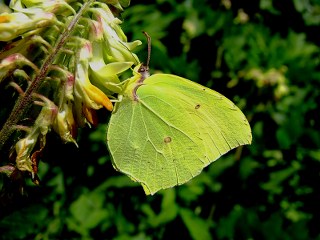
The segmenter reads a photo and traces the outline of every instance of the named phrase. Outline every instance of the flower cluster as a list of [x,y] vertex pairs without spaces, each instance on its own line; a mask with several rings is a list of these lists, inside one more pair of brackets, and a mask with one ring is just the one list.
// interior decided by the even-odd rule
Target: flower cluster
[[[10,86],[14,93],[16,104],[14,110],[6,115],[8,119],[17,117],[16,121],[8,122],[9,127],[7,131],[4,126],[0,133],[0,149],[8,140],[3,138],[9,134],[10,138],[15,145],[8,158],[15,160],[0,163],[5,173],[16,171],[26,172],[35,179],[39,158],[46,143],[46,136],[49,131],[53,130],[61,137],[62,141],[76,143],[77,129],[88,124],[97,124],[95,111],[103,107],[110,111],[114,108],[111,98],[122,90],[121,74],[139,62],[138,58],[132,51],[141,43],[140,41],[128,42],[120,26],[121,22],[115,15],[130,3],[126,0],[83,1],[63,0],[40,1],[36,0],[16,0],[11,2],[8,9],[12,12],[0,12],[0,43],[4,46],[0,53],[0,92]],[[72,31],[68,28],[75,17],[85,4],[89,4],[82,14]],[[20,105],[24,106],[20,115],[15,111]],[[66,31],[71,31],[66,39],[61,37]],[[22,119],[28,119],[27,123]]]

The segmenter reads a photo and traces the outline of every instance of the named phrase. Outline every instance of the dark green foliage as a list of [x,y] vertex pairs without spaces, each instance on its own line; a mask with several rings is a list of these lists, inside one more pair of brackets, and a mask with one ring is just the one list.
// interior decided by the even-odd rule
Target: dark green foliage
[[[40,167],[41,187],[36,187],[28,182],[26,188],[27,196],[22,197],[11,189],[12,193],[3,190],[0,213],[0,239],[189,239],[320,239],[320,190],[319,186],[320,170],[320,117],[318,104],[320,100],[319,47],[320,1],[274,1],[270,0],[250,1],[212,1],[156,0],[150,1],[133,1],[122,15],[124,31],[130,40],[140,39],[145,42],[142,31],[147,31],[152,38],[151,66],[153,70],[174,74],[193,80],[210,87],[231,99],[240,107],[248,118],[253,131],[253,144],[231,152],[206,168],[204,172],[187,184],[146,197],[141,187],[113,169],[105,145],[106,124],[101,124],[97,129],[82,129],[79,150],[72,145],[63,145],[52,135]],[[108,123],[109,112],[101,110],[99,114],[101,123]],[[142,61],[147,52],[145,43],[138,53]]]

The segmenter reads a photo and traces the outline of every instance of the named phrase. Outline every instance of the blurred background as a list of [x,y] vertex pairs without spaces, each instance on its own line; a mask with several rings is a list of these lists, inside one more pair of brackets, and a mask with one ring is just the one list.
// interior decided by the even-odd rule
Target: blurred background
[[[142,31],[148,32],[152,39],[151,73],[162,72],[178,75],[203,84],[225,95],[240,107],[249,120],[253,133],[253,143],[230,152],[209,166],[198,176],[184,185],[160,192],[153,196],[145,196],[141,186],[113,169],[105,143],[107,122],[111,114],[103,110],[99,112],[101,124],[97,127],[81,129],[79,136],[79,149],[71,144],[63,145],[54,134],[49,137],[44,161],[40,163],[40,187],[27,182],[26,194],[21,196],[10,189],[3,189],[0,212],[0,239],[209,239],[320,239],[320,121],[318,104],[320,100],[319,44],[320,0],[262,0],[258,1],[224,0],[213,1],[205,0],[133,0],[121,15],[123,29],[130,41],[140,39],[143,43],[136,53],[143,62],[147,55],[147,45]],[[1,176],[1,185],[7,179]]]

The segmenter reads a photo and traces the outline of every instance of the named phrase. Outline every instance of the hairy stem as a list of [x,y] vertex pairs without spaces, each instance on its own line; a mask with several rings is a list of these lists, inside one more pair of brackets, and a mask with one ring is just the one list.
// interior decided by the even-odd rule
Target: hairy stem
[[52,53],[47,57],[40,70],[39,74],[37,74],[32,82],[28,87],[24,94],[18,99],[11,113],[0,132],[0,150],[2,149],[5,143],[10,136],[12,132],[15,128],[14,127],[21,118],[27,108],[31,103],[33,98],[33,94],[37,91],[41,83],[45,78],[48,72],[49,67],[53,62],[59,51],[65,43],[68,38],[72,32],[85,10],[92,4],[93,0],[90,0],[83,4],[81,8],[70,23],[67,28],[63,33],[53,49]]

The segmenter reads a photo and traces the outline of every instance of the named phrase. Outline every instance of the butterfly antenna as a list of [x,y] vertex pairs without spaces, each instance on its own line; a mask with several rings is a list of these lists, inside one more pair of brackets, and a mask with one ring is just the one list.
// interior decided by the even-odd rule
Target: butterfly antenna
[[143,34],[146,36],[147,40],[148,48],[148,52],[146,66],[149,67],[150,58],[151,54],[151,38],[147,32],[143,31]]

